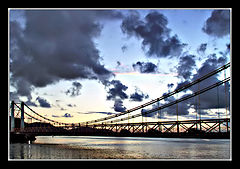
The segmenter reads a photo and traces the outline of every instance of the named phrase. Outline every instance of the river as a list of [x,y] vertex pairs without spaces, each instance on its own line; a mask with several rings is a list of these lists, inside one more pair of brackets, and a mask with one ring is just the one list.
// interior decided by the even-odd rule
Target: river
[[31,144],[22,144],[20,143],[10,144],[9,149],[9,159],[38,159],[50,160],[63,159],[128,159],[179,159],[184,160],[212,159],[231,160],[230,145],[230,139],[212,139],[178,138],[160,138],[138,137],[121,137],[99,136],[37,136],[35,142]]

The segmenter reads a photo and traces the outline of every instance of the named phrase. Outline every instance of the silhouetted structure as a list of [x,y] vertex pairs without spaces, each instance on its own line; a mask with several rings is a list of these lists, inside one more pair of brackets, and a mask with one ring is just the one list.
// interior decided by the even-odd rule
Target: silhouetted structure
[[[201,119],[201,118],[193,120],[186,120],[178,121],[178,111],[176,111],[177,119],[176,121],[147,122],[129,123],[124,123],[124,121],[146,115],[177,104],[185,100],[192,98],[219,86],[229,81],[231,77],[225,77],[225,79],[219,81],[193,93],[171,102],[162,105],[147,111],[143,114],[141,113],[130,116],[129,113],[136,111],[165,99],[191,87],[196,84],[198,84],[202,81],[230,67],[230,63],[225,65],[205,75],[204,76],[178,88],[177,89],[149,102],[120,113],[108,116],[107,117],[80,123],[65,123],[50,119],[36,112],[23,102],[19,103],[11,102],[10,110],[11,114],[10,119],[11,141],[21,140],[25,141],[29,139],[33,140],[34,136],[39,135],[98,135],[121,136],[131,136],[136,137],[140,136],[145,137],[184,137],[207,138],[230,138],[230,120],[227,116],[227,104],[226,107],[226,118],[208,119]],[[118,118],[124,115],[129,115],[126,117]],[[26,122],[26,118],[30,119],[30,122]]]

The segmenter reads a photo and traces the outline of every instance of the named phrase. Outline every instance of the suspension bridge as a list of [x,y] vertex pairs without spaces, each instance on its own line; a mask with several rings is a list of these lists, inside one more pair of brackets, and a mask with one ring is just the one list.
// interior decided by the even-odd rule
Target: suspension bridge
[[[230,74],[228,78],[225,71],[230,67],[230,63],[228,63],[215,70],[206,74],[200,78],[179,87],[173,91],[163,95],[160,97],[138,106],[117,114],[109,115],[103,118],[76,123],[67,123],[54,120],[46,117],[38,113],[31,108],[24,102],[18,103],[11,101],[10,109],[9,110],[10,116],[9,125],[11,136],[14,137],[18,134],[25,136],[52,135],[102,135],[125,136],[140,136],[163,137],[191,137],[214,138],[230,138],[230,107],[228,97],[231,94],[227,90],[227,82],[230,81]],[[219,102],[218,86],[225,85],[225,114],[217,112],[219,117],[215,118],[201,118],[201,94],[208,92],[211,90],[217,89],[217,102]],[[179,116],[185,116],[179,113],[179,105],[186,100],[192,99],[190,98],[197,100],[195,107],[195,115],[196,113],[195,119],[179,120]],[[152,113],[156,112],[161,113],[165,108],[175,106],[176,114],[175,112],[176,120],[164,121],[160,119],[157,121],[144,121],[144,117],[148,117]],[[202,82],[221,72],[224,71],[224,78],[214,83],[200,88]],[[192,88],[197,85],[197,90],[193,90],[193,92],[169,102],[164,102],[159,105],[160,101],[163,101],[172,96],[177,95],[181,92]],[[142,122],[133,122],[133,119],[142,118]],[[152,106],[153,108],[142,111],[146,106]],[[157,107],[152,104],[158,105]]]

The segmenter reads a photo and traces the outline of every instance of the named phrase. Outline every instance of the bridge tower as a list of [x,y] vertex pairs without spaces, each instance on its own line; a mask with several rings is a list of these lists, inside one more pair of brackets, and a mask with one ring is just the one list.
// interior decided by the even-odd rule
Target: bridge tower
[[15,123],[14,112],[15,111],[14,108],[14,101],[12,101],[11,104],[11,130],[10,128],[11,132],[14,132],[15,127]]
[[21,102],[21,123],[20,128],[23,129],[24,129],[24,102]]

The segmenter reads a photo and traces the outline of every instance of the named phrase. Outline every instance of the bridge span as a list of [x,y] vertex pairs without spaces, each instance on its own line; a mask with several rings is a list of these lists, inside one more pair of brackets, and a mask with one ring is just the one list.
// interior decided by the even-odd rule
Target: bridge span
[[[23,102],[19,103],[11,102],[10,109],[10,132],[13,137],[19,134],[27,136],[48,135],[95,135],[130,136],[139,136],[162,137],[190,137],[213,138],[230,138],[230,119],[228,113],[230,113],[229,109],[230,107],[227,103],[227,97],[226,84],[231,78],[226,76],[225,70],[230,67],[230,63],[229,63],[185,85],[178,88],[177,89],[149,102],[114,115],[110,115],[106,117],[88,121],[76,123],[66,123],[57,121],[43,116],[35,111]],[[226,116],[222,117],[205,119],[201,118],[201,113],[199,113],[200,107],[200,95],[220,86],[221,85],[225,85]],[[135,119],[138,117],[145,117],[150,114],[174,105],[176,106],[176,120],[170,121],[161,121],[149,122],[145,121],[139,122],[129,122],[130,119]],[[198,97],[198,100],[196,114],[196,119],[186,120],[179,120],[178,104],[188,99]],[[143,112],[133,114],[133,112],[137,112],[137,110],[141,110],[147,106],[152,105],[189,88],[195,85],[198,85],[198,90],[193,92],[173,101],[163,104]],[[220,80],[215,83],[202,88],[199,88],[200,83],[216,74],[222,71],[224,71],[224,79]]]

